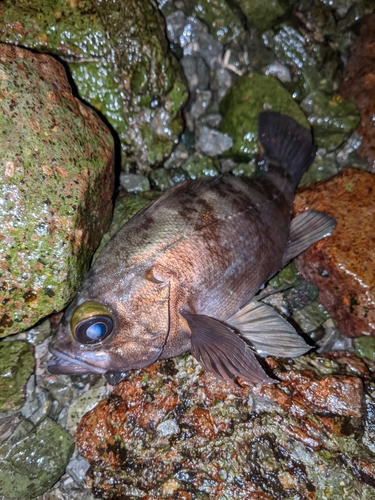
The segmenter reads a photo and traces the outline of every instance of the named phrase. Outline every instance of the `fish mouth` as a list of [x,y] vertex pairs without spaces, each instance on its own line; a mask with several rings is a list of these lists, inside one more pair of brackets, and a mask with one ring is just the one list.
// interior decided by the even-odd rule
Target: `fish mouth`
[[52,374],[85,374],[92,373],[103,374],[107,372],[107,370],[84,362],[80,360],[73,358],[68,355],[61,352],[51,346],[49,349],[53,356],[48,363],[48,371]]

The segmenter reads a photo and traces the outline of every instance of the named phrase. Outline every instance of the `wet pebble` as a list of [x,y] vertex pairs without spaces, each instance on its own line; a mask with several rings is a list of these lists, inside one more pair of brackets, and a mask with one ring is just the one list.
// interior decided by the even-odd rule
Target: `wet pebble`
[[129,173],[127,174],[121,171],[120,178],[120,186],[128,192],[137,193],[150,190],[150,183],[147,177],[139,174],[135,174]]

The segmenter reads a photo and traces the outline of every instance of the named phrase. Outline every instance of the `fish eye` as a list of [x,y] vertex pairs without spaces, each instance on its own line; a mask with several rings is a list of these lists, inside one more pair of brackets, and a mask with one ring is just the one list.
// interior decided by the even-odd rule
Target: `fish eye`
[[107,316],[98,315],[84,320],[77,324],[73,333],[75,337],[80,343],[85,344],[94,344],[102,341],[112,332],[113,326],[113,322],[111,318]]
[[106,307],[99,303],[93,302],[85,302],[76,308],[72,316],[71,323],[71,330],[75,339],[82,344],[95,344],[101,342],[111,334],[113,329],[113,320],[110,312]]

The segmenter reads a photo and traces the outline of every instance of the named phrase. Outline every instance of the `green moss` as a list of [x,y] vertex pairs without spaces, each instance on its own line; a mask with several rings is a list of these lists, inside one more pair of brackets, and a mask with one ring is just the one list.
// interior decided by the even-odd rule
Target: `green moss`
[[[0,254],[0,269],[2,274],[0,298],[6,306],[6,312],[0,309],[0,337],[29,327],[41,318],[64,307],[81,282],[101,233],[108,226],[111,213],[111,205],[103,206],[103,197],[110,199],[112,187],[112,174],[110,161],[114,141],[109,132],[92,110],[85,107],[71,96],[63,68],[52,59],[49,63],[28,53],[14,64],[12,49],[3,46],[2,75],[0,88],[4,97],[0,102],[0,113],[5,119],[0,130],[2,139],[0,181],[0,220],[4,230],[2,236],[4,240]],[[56,82],[61,86],[60,92],[56,92]],[[41,63],[44,68],[41,79]]]
[[135,0],[109,0],[105,2],[84,0],[77,2],[34,0],[17,1],[6,0],[0,18],[0,41],[18,44],[42,52],[51,53],[60,57],[67,63],[80,97],[104,115],[120,137],[122,152],[122,163],[125,170],[136,165],[143,170],[156,163],[160,163],[170,153],[181,130],[181,124],[177,116],[182,105],[187,100],[187,90],[182,71],[169,51],[165,36],[164,21],[154,4],[149,1],[139,2]]
[[25,389],[27,381],[34,369],[34,363],[33,350],[31,346],[25,342],[21,341],[16,341],[8,342],[2,341],[0,344],[0,411],[18,410],[24,404],[25,400]]
[[292,117],[304,126],[308,128],[308,123],[302,111],[292,98],[287,90],[273,77],[252,73],[240,77],[235,85],[231,88],[223,99],[220,107],[223,118],[219,128],[233,138],[233,147],[226,153],[244,161],[254,158],[258,151],[258,116],[261,111],[270,109],[281,112]]
[[266,2],[262,0],[239,0],[238,2],[241,9],[246,16],[251,25],[255,25],[260,31],[264,31],[268,28],[274,25],[276,20],[280,18],[286,14],[288,7],[288,3],[278,0],[271,0]]
[[343,142],[345,138],[358,124],[360,120],[359,111],[355,104],[348,101],[338,94],[330,95],[318,90],[310,93],[302,102],[301,106],[307,115],[309,122],[313,129],[315,142],[319,146],[329,150],[334,150]]
[[198,0],[193,10],[193,14],[199,19],[205,23],[211,35],[217,40],[223,44],[226,44],[238,36],[243,30],[241,22],[239,18],[231,8],[226,0]]
[[35,428],[30,429],[26,421],[21,421],[19,427],[23,426],[25,430],[16,429],[15,434],[19,439],[12,438],[12,442],[0,445],[0,453],[2,457],[0,465],[0,495],[6,498],[28,500],[43,494],[60,478],[74,449],[74,441],[67,431],[47,417]]
[[358,357],[363,357],[375,362],[375,338],[367,336],[361,336],[353,339],[353,345],[356,353]]
[[220,166],[217,159],[213,158],[206,157],[198,153],[195,153],[187,159],[182,166],[182,167],[188,174],[191,179],[194,179],[208,177],[212,177],[218,175]]

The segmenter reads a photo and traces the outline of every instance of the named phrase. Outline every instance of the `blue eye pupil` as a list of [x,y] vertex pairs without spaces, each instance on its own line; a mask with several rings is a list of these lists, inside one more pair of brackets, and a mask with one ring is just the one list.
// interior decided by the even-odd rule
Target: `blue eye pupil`
[[93,340],[99,340],[106,334],[107,330],[107,326],[103,323],[94,323],[94,324],[87,328],[86,332],[85,332],[87,337]]
[[87,344],[92,345],[101,342],[105,339],[112,333],[113,329],[113,321],[111,317],[104,315],[95,315],[97,316],[85,319],[76,325],[74,329],[74,336],[76,340],[82,344]]

